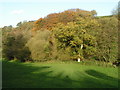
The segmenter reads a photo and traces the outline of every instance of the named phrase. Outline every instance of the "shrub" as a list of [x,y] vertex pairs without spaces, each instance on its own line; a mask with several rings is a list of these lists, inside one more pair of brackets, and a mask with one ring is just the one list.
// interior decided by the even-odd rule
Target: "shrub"
[[18,60],[22,61],[22,62],[27,60],[31,60],[30,57],[30,52],[28,48],[26,47],[25,46],[26,42],[25,44],[26,41],[23,37],[22,35],[16,35],[12,34],[8,36],[7,37],[4,41],[3,44],[3,57],[7,59],[8,60],[18,59]]
[[39,30],[41,31],[37,31],[36,35],[30,39],[27,43],[27,45],[31,52],[31,58],[35,61],[46,61],[47,59],[50,55],[50,46],[49,41],[50,35],[50,31],[46,30],[43,31]]

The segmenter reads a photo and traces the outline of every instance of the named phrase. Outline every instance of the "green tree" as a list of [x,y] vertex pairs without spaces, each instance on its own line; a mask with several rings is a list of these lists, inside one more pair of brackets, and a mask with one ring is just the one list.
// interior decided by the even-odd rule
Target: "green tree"
[[109,61],[113,61],[117,60],[118,46],[118,26],[117,28],[118,23],[116,22],[118,22],[117,18],[113,17],[103,17],[99,19],[98,18],[99,23],[101,23],[100,29],[101,27],[101,29],[97,36],[96,35],[98,52],[97,55],[98,53],[97,57],[100,59],[98,60]]
[[94,10],[91,11],[91,12],[93,16],[97,16],[97,12]]
[[[95,38],[92,34],[91,32],[94,32],[90,29],[92,29],[98,25],[97,21],[93,20],[89,18],[83,19],[85,18],[78,18],[78,21],[77,22],[73,22],[67,23],[67,25],[62,24],[60,23],[55,27],[53,31],[55,34],[55,38],[57,39],[58,47],[59,50],[62,49],[65,51],[66,51],[66,48],[71,56],[75,56],[78,57],[78,56],[82,58],[86,58],[93,57],[96,51],[96,42]],[[82,45],[83,47],[81,50]],[[88,21],[90,22],[87,22]]]
[[20,22],[18,23],[17,24],[18,27],[22,25],[22,22]]

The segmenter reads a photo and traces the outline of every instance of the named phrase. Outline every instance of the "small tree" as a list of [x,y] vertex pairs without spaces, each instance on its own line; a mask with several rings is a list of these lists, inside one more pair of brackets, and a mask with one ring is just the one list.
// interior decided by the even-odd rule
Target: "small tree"
[[18,27],[22,25],[22,22],[20,22],[18,23],[17,24]]
[[91,11],[91,12],[94,17],[97,15],[97,12],[94,10]]

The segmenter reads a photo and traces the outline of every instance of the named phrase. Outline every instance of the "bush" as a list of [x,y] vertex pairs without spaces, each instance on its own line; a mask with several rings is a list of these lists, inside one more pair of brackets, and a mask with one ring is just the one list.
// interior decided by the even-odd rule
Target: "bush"
[[71,57],[69,52],[61,49],[61,50],[58,51],[56,55],[56,58],[55,59],[63,61],[67,61],[71,60]]
[[26,40],[24,39],[22,35],[9,34],[11,35],[7,36],[8,37],[4,40],[3,45],[3,57],[7,59],[8,60],[18,59],[19,60],[23,62],[27,60],[32,60],[30,58],[30,54],[31,54],[29,50],[25,45],[26,44]]
[[47,30],[41,31],[42,30],[38,31],[36,35],[30,39],[27,43],[27,45],[31,52],[31,57],[33,60],[34,61],[46,61],[50,56],[50,48],[51,50],[49,41],[50,35],[50,31]]

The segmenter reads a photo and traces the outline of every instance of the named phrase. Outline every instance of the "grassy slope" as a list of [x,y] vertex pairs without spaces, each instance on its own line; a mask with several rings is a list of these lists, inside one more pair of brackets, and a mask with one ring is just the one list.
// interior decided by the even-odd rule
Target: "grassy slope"
[[94,66],[82,65],[78,63],[20,63],[3,61],[3,87],[16,88],[24,87],[29,88],[35,87],[33,88],[52,88],[62,87],[77,88],[88,88],[93,87],[91,88],[102,87],[118,87],[118,68],[108,67]]

